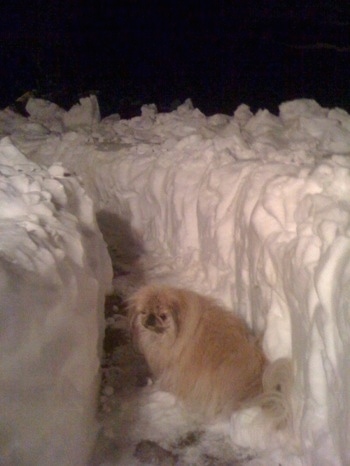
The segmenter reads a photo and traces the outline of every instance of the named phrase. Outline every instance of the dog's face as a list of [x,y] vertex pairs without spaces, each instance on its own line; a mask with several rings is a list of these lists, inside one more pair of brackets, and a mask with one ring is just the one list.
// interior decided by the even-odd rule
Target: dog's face
[[141,313],[141,323],[145,328],[158,334],[162,334],[172,329],[176,329],[177,325],[175,325],[176,323],[178,312],[177,307],[175,303],[169,302],[162,300],[157,294],[150,297],[143,307],[142,305],[140,315]]
[[138,348],[145,356],[157,346],[157,350],[161,351],[172,346],[178,336],[180,324],[179,320],[180,308],[177,296],[170,290],[166,290],[153,286],[141,288],[130,300],[129,305],[129,314],[130,324],[133,341]]

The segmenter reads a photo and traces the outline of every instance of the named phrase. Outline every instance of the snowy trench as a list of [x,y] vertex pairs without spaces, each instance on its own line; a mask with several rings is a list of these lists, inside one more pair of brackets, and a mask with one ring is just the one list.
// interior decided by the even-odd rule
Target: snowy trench
[[[116,114],[100,121],[97,100],[87,97],[67,112],[50,103],[34,98],[27,103],[28,119],[7,110],[0,112],[1,152],[1,217],[0,262],[2,280],[0,346],[0,399],[6,414],[4,423],[19,432],[5,431],[9,441],[1,443],[2,454],[11,455],[12,441],[37,442],[31,426],[33,414],[38,410],[38,424],[43,425],[36,464],[48,464],[45,435],[57,428],[59,444],[65,434],[81,446],[66,463],[59,459],[49,464],[86,464],[94,428],[93,413],[103,301],[111,276],[109,259],[93,216],[91,198],[98,213],[109,219],[116,249],[134,243],[142,252],[136,263],[146,281],[158,281],[186,287],[215,297],[240,314],[257,331],[263,333],[263,346],[270,360],[285,356],[292,358],[296,380],[293,393],[294,425],[293,440],[272,438],[248,416],[235,416],[224,429],[233,444],[259,451],[267,464],[302,465],[345,465],[350,463],[350,368],[350,116],[342,109],[325,109],[309,99],[282,103],[277,117],[262,109],[254,115],[242,104],[233,115],[205,116],[187,101],[174,112],[159,114],[153,104],[142,107],[142,116],[122,121]],[[45,395],[39,401],[34,393],[21,397],[22,409],[28,416],[19,416],[13,404],[12,389],[24,390],[25,384],[44,387]],[[74,358],[83,365],[84,376],[77,375]],[[50,420],[44,420],[45,410],[50,408]],[[61,418],[55,418],[55,410],[60,408]],[[32,368],[39,363],[38,374]]]

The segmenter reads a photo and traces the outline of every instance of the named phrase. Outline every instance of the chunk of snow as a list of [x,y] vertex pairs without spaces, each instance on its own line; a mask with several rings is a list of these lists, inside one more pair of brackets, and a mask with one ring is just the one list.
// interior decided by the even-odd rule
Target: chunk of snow
[[99,108],[96,96],[92,95],[88,97],[81,98],[79,104],[74,105],[69,111],[63,114],[63,124],[67,130],[72,130],[79,131],[80,129],[84,130],[89,131],[93,130],[95,126],[99,123],[100,119],[100,115]]
[[57,105],[53,103],[42,99],[38,99],[30,98],[26,105],[26,110],[30,116],[30,120],[34,122],[42,122],[46,127],[52,131],[62,132],[63,126],[63,117],[66,112],[61,108]]

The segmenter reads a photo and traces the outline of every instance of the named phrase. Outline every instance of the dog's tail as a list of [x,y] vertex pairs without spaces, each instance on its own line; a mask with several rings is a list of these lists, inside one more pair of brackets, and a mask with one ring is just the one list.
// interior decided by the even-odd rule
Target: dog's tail
[[276,429],[283,429],[288,427],[292,427],[293,422],[292,399],[292,392],[294,379],[292,361],[287,358],[281,358],[267,365],[262,378],[263,392],[259,395],[246,403],[244,403],[246,407],[260,406],[262,410],[272,422]]
[[269,417],[273,420],[274,424],[277,429],[282,429],[292,424],[292,393],[294,378],[292,361],[287,358],[280,358],[267,366],[264,372],[262,381],[263,387],[263,392],[260,396],[259,404]]

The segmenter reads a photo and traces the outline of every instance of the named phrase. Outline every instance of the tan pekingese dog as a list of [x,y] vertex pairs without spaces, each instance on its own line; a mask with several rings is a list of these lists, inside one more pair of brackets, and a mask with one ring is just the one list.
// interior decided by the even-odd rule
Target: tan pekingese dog
[[144,356],[158,388],[172,393],[183,401],[187,407],[209,419],[221,416],[229,416],[234,411],[255,402],[265,408],[275,416],[279,426],[286,422],[286,409],[285,388],[289,383],[285,365],[280,371],[280,363],[277,373],[270,367],[258,340],[247,327],[242,319],[225,309],[214,300],[191,291],[164,286],[151,285],[140,288],[129,300],[129,315],[132,338],[135,345]]

